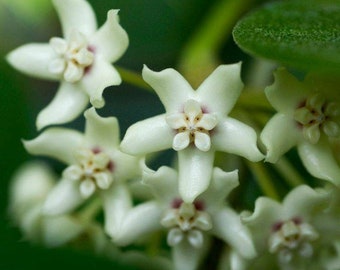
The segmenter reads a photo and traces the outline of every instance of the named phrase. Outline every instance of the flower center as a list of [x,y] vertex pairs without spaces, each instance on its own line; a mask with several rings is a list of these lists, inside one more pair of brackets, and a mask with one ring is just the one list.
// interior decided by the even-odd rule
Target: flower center
[[79,149],[75,154],[75,156],[77,163],[70,166],[65,169],[63,173],[63,177],[71,180],[80,182],[80,193],[85,197],[89,197],[94,193],[96,189],[108,189],[113,181],[113,177],[112,173],[113,169],[113,164],[109,156],[105,153],[96,148],[91,150],[89,149]]
[[313,254],[313,248],[310,242],[316,240],[319,236],[315,229],[311,225],[307,223],[302,222],[302,219],[297,217],[286,221],[280,221],[274,224],[272,233],[269,239],[269,252],[277,254],[280,264],[286,264],[292,261],[295,254],[299,255],[300,257],[307,258],[311,257]]
[[83,34],[77,31],[75,31],[71,34],[69,42],[61,38],[51,38],[50,45],[56,54],[58,56],[50,62],[48,68],[51,73],[56,74],[63,76],[64,80],[68,82],[74,83],[80,80],[83,76],[85,72],[85,69],[89,67],[93,63],[94,59],[94,53],[89,47],[85,37]]
[[177,132],[174,138],[173,143],[173,149],[177,151],[185,149],[189,144],[194,143],[195,146],[202,151],[209,151],[211,146],[210,131],[218,124],[217,117],[214,115],[203,112],[200,105],[197,101],[190,99],[184,105],[184,113],[176,113],[167,115],[166,120],[169,126]]
[[206,212],[200,210],[202,205],[201,203],[183,203],[185,202],[177,203],[180,201],[176,199],[176,202],[172,204],[173,208],[167,210],[160,223],[165,227],[170,229],[167,239],[169,245],[172,246],[176,245],[186,238],[192,246],[197,247],[201,247],[203,243],[203,236],[202,231],[206,231],[212,229],[212,223],[210,215]]
[[320,137],[320,130],[322,130],[327,136],[332,137],[338,137],[340,134],[340,121],[339,117],[340,113],[340,106],[335,102],[329,102],[319,93],[314,93],[306,99],[302,106],[296,109],[294,114],[294,118],[302,127],[303,135],[309,142],[314,144],[318,142]]

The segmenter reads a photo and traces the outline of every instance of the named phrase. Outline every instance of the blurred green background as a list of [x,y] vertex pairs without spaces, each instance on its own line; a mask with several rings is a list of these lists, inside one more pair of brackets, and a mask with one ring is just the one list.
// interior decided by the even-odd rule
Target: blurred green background
[[[25,269],[55,269],[77,267],[81,269],[126,269],[124,268],[114,268],[112,262],[90,256],[86,253],[69,251],[69,249],[48,249],[25,242],[20,233],[10,222],[7,212],[8,192],[9,182],[14,171],[26,160],[35,159],[24,152],[21,142],[22,138],[29,139],[33,138],[38,134],[35,128],[35,119],[39,111],[48,104],[56,91],[58,84],[31,78],[17,72],[8,65],[4,58],[7,53],[20,45],[32,42],[47,42],[51,36],[60,36],[60,27],[58,19],[50,1],[46,0],[0,0],[0,104],[0,114],[3,120],[0,130],[1,205],[0,264],[0,270]],[[120,15],[121,23],[128,33],[130,40],[130,44],[126,54],[117,62],[119,66],[140,72],[144,63],[152,69],[159,70],[169,67],[176,67],[183,48],[193,35],[209,12],[221,0],[89,0],[97,15],[99,27],[106,19],[106,14],[109,9],[120,9]],[[105,109],[101,110],[99,114],[117,116],[121,126],[122,135],[129,125],[137,121],[162,112],[163,108],[157,97],[151,93],[124,83],[119,86],[106,89],[104,93],[107,103]],[[242,60],[247,62],[247,56],[241,52],[233,42],[229,31],[227,31],[224,45],[219,56],[224,63],[232,63]],[[76,121],[66,126],[82,129],[84,124],[81,116]],[[264,1],[246,0],[247,6],[254,6]],[[57,170],[61,168],[61,164],[54,164]]]

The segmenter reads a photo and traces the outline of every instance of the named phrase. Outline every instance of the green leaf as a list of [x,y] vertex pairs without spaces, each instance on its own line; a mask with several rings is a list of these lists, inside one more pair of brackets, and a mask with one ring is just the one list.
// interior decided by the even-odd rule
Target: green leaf
[[340,71],[340,0],[288,0],[268,4],[258,9],[241,19],[234,28],[233,33],[234,39],[238,46],[246,52],[252,55],[277,61],[285,65],[304,70],[319,70],[336,72]]

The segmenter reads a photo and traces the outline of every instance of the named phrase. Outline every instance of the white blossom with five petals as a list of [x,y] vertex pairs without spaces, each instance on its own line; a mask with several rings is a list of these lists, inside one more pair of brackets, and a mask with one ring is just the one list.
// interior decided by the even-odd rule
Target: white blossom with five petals
[[33,140],[24,142],[25,148],[32,154],[49,156],[68,164],[68,167],[63,171],[61,180],[48,195],[43,208],[44,213],[50,215],[64,214],[73,210],[94,194],[97,193],[103,198],[105,204],[106,193],[111,193],[111,189],[115,189],[126,180],[137,176],[139,173],[138,159],[119,151],[119,128],[117,119],[113,117],[105,118],[100,117],[93,107],[85,112],[86,124],[85,134],[66,128],[49,128]]
[[[178,174],[174,169],[164,166],[155,171],[145,167],[143,175],[143,183],[150,188],[156,199],[134,206],[132,202],[131,194],[121,191],[121,204],[114,203],[114,199],[105,208],[106,231],[117,245],[128,245],[143,238],[150,233],[163,229],[167,229],[167,244],[172,247],[173,264],[176,270],[184,270],[197,269],[199,263],[209,248],[210,239],[214,236],[224,241],[245,258],[249,259],[254,257],[256,253],[249,232],[241,223],[239,215],[227,205],[225,200],[228,195],[238,184],[238,176],[237,171],[227,173],[218,168],[213,168],[213,178],[208,189],[191,203],[183,202],[178,192]],[[120,215],[124,216],[118,230],[116,221]]]
[[125,30],[119,25],[118,10],[109,10],[107,20],[103,26],[98,29],[94,12],[86,0],[52,0],[60,19],[64,38],[55,37],[51,38],[48,44],[35,43],[24,45],[9,53],[7,59],[11,65],[23,73],[40,78],[61,81],[57,94],[49,105],[39,113],[36,126],[40,129],[48,125],[65,123],[74,119],[82,113],[90,101],[92,105],[98,108],[104,106],[103,92],[106,87],[121,84],[121,76],[111,64],[121,57],[128,45],[128,37]]
[[313,189],[306,185],[302,185],[292,190],[284,199],[282,203],[273,200],[266,197],[261,197],[256,200],[254,213],[244,211],[241,215],[242,221],[247,227],[251,231],[258,254],[258,257],[254,260],[249,262],[249,269],[280,269],[284,270],[293,269],[333,269],[325,266],[329,263],[328,259],[337,259],[339,254],[334,252],[334,248],[339,241],[339,221],[331,217],[333,214],[328,211],[329,204],[331,200],[331,194],[329,190],[321,189]]
[[292,147],[297,146],[299,155],[308,171],[314,176],[331,182],[336,185],[340,185],[339,179],[340,172],[340,168],[333,154],[330,144],[331,140],[339,138],[340,134],[340,104],[336,87],[338,86],[338,80],[324,79],[311,74],[307,76],[303,82],[298,81],[294,76],[288,73],[289,72],[282,68],[276,71],[274,84],[265,89],[266,96],[271,104],[278,112],[268,122],[262,132],[260,138],[267,150],[266,161],[274,163]]
[[243,84],[240,78],[241,63],[229,65],[221,65],[206,79],[195,92],[187,82],[178,72],[172,69],[166,69],[160,72],[153,72],[145,66],[143,70],[143,79],[154,88],[165,108],[166,113],[136,123],[129,128],[121,144],[121,150],[129,154],[142,155],[171,148],[178,151],[179,177],[179,192],[184,201],[190,203],[194,201],[196,197],[208,188],[212,171],[215,151],[222,151],[242,156],[254,161],[262,160],[263,156],[258,149],[256,143],[257,137],[255,131],[250,127],[237,120],[227,116],[233,107],[243,88]]

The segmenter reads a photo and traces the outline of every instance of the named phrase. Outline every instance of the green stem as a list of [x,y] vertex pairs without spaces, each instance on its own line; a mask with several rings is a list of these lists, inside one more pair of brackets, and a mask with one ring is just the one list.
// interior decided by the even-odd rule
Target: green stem
[[194,87],[199,85],[202,79],[206,78],[219,64],[217,54],[222,45],[231,35],[233,27],[241,15],[247,10],[254,0],[220,0],[212,9],[183,50],[182,56],[179,62],[179,67],[182,73]]
[[300,185],[305,184],[305,182],[298,172],[297,173],[296,168],[291,165],[291,163],[285,158],[283,157],[282,156],[278,162],[274,164],[275,168],[279,171],[289,185],[293,188]]
[[123,81],[130,84],[141,88],[148,91],[153,92],[151,87],[143,80],[142,76],[135,72],[121,67],[117,67],[116,65],[116,68],[121,76]]
[[98,198],[97,198],[93,200],[78,214],[78,216],[81,220],[88,221],[93,219],[99,212],[102,208],[102,201]]
[[280,200],[280,197],[275,188],[273,184],[273,182],[270,176],[270,175],[266,169],[264,163],[260,162],[261,163],[256,163],[248,161],[247,162],[248,166],[254,174],[259,185],[264,194],[269,197],[276,200]]

